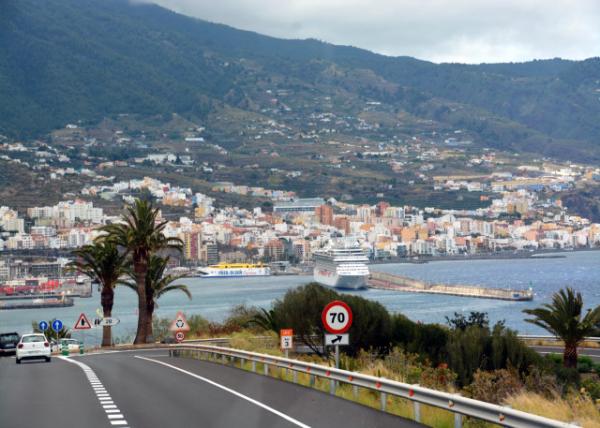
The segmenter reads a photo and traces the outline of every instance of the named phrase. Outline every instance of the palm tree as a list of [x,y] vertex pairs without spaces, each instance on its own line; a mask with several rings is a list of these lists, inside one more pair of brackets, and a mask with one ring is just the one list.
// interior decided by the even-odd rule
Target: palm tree
[[574,368],[577,366],[577,348],[580,343],[595,330],[595,325],[600,322],[600,306],[588,311],[582,319],[583,300],[580,293],[576,293],[573,289],[569,287],[554,294],[552,298],[552,304],[545,304],[540,308],[523,310],[524,313],[534,316],[535,318],[524,320],[541,327],[558,337],[564,342],[564,348],[563,363],[565,367]]
[[163,232],[168,221],[159,221],[159,208],[154,208],[151,202],[136,199],[135,204],[127,208],[127,213],[122,216],[122,222],[105,226],[102,230],[108,233],[108,239],[125,249],[131,258],[138,297],[138,324],[134,344],[146,343],[149,337],[147,327],[149,323],[147,308],[146,277],[148,271],[150,258],[153,254],[166,249],[175,249],[181,252],[182,242],[179,238],[166,237]]
[[256,325],[263,329],[267,331],[274,331],[279,335],[279,323],[277,319],[275,310],[273,309],[267,310],[263,308],[260,308],[260,312],[253,316],[251,320],[247,323],[250,325]]
[[[70,267],[79,271],[93,281],[98,283],[102,286],[101,293],[101,303],[104,318],[111,317],[114,300],[114,289],[120,278],[125,272],[126,254],[122,253],[115,244],[107,240],[99,239],[90,245],[86,245],[73,251],[73,255],[76,256],[76,260],[70,263]],[[103,326],[102,346],[112,346],[112,337],[111,326]]]
[[[192,296],[187,286],[183,284],[172,284],[176,281],[181,278],[181,276],[166,274],[165,273],[170,258],[153,255],[149,261],[147,274],[145,279],[146,283],[145,292],[146,290],[146,301],[147,319],[146,332],[148,336],[153,336],[152,326],[152,322],[154,310],[158,305],[157,300],[165,294],[169,292],[177,290],[181,291],[191,299]],[[138,288],[135,282],[122,283],[137,292]],[[130,276],[134,282],[135,278],[134,272],[130,272]]]

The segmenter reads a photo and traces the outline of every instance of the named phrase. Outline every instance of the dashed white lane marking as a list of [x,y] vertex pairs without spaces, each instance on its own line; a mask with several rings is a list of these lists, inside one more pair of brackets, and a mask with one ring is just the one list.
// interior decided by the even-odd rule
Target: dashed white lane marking
[[67,357],[60,356],[61,359],[78,366],[83,370],[99,401],[111,425],[127,426],[127,422],[121,412],[115,404],[110,396],[92,369],[85,364]]
[[136,355],[135,358],[144,360],[165,366],[200,380],[234,395],[260,407],[302,428],[309,428],[311,427],[265,404],[234,390],[191,372],[165,362]]

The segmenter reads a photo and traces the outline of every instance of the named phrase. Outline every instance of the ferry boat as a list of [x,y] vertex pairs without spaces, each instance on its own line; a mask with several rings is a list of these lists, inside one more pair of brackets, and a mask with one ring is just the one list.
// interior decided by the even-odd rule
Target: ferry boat
[[316,282],[332,287],[346,289],[351,289],[355,290],[367,287],[367,279],[369,275],[369,269],[367,265],[369,260],[363,249],[361,249],[357,241],[345,241],[334,243],[330,248],[315,252],[314,256],[315,264],[313,275]]
[[267,266],[263,264],[228,263],[221,263],[205,267],[201,267],[197,268],[197,276],[201,278],[221,278],[244,277],[267,276],[271,276],[271,269]]

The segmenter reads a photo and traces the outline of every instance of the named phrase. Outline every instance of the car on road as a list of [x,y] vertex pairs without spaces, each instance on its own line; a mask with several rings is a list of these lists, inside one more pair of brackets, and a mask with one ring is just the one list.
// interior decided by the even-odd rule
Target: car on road
[[53,340],[51,348],[52,350],[58,352],[62,351],[63,344],[67,346],[70,353],[73,352],[79,352],[80,346],[83,346],[81,342],[75,339],[63,338],[57,342]]
[[15,354],[16,350],[18,344],[20,339],[19,334],[15,332],[9,333],[0,333],[0,356],[5,355],[10,355]]
[[44,358],[47,362],[51,362],[51,351],[50,344],[45,335],[40,333],[34,333],[30,334],[24,334],[17,345],[16,354],[16,363],[20,364],[23,359],[35,359]]

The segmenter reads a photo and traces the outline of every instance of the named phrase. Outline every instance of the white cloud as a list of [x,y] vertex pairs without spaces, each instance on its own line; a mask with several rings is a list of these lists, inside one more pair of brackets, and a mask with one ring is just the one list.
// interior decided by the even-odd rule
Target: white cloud
[[439,62],[504,62],[557,57],[580,59],[600,55],[600,2],[596,0],[331,0],[219,0],[215,2],[206,0],[154,0],[158,4],[184,14],[276,37],[291,38],[315,38],[337,44],[351,45],[390,55],[407,55]]

